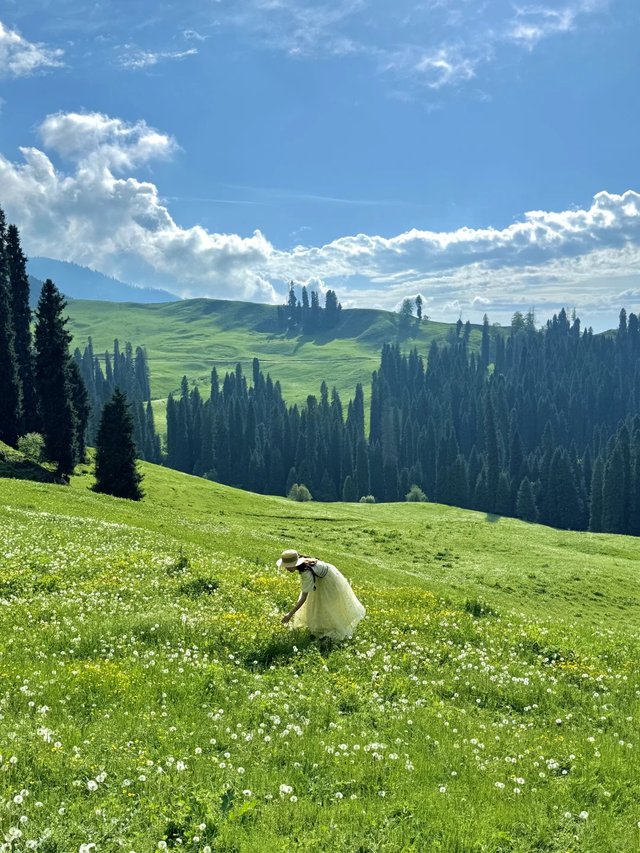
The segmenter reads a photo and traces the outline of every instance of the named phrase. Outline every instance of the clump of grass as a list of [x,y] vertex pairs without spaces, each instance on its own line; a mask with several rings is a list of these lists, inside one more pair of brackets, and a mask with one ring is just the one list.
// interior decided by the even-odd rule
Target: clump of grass
[[207,594],[211,594],[219,588],[219,581],[214,578],[209,578],[197,577],[183,583],[179,586],[178,590],[180,594],[195,598]]
[[167,565],[166,571],[169,576],[186,574],[190,567],[190,561],[183,548],[181,547],[175,559]]
[[497,615],[497,612],[490,605],[478,598],[466,599],[464,606],[464,610],[475,618],[479,618]]

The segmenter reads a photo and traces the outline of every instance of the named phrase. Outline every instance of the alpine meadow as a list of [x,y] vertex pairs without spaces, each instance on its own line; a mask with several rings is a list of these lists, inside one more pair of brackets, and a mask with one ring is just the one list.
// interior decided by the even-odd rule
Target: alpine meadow
[[636,0],[541,0],[535,4],[446,0],[247,0],[177,3],[19,0],[0,13],[0,853],[640,853],[640,194],[637,165],[640,18]]

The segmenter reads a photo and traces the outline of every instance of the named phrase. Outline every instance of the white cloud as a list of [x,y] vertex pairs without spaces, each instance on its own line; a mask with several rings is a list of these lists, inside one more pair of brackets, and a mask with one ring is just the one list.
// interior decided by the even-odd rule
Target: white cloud
[[47,47],[43,44],[33,43],[27,40],[15,30],[8,28],[0,20],[0,77],[5,76],[15,77],[28,76],[38,70],[53,67],[59,67],[63,65],[62,58],[64,52],[60,49]]
[[217,21],[224,26],[232,26],[245,34],[251,34],[269,48],[284,51],[293,56],[346,55],[360,52],[362,47],[358,40],[348,31],[351,23],[360,11],[370,12],[368,0],[325,0],[321,2],[305,0],[239,0],[230,7],[234,10],[226,15],[223,9],[216,13]]
[[203,35],[195,29],[184,29],[182,32],[183,37],[188,40],[192,40],[202,42],[206,41],[207,37]]
[[540,41],[551,36],[570,32],[575,28],[578,17],[582,14],[588,14],[596,11],[596,4],[589,2],[578,2],[559,7],[529,6],[517,8],[515,16],[507,29],[506,38],[521,44],[531,49]]
[[547,38],[573,32],[586,17],[606,10],[610,0],[569,0],[518,5],[502,0],[485,0],[481,3],[434,0],[417,4],[411,0],[398,0],[389,7],[366,0],[239,0],[227,9],[219,6],[215,14],[215,27],[234,29],[244,38],[258,40],[263,46],[295,56],[330,56],[356,54],[373,62],[383,74],[394,76],[411,89],[439,90],[471,82],[494,58],[508,62],[507,51],[515,47],[531,51]]
[[23,163],[15,164],[0,155],[0,184],[3,188],[3,203],[10,219],[20,226],[27,253],[52,256],[98,268],[112,275],[142,283],[156,281],[173,286],[186,295],[218,292],[223,296],[271,301],[274,297],[273,287],[259,274],[273,248],[259,232],[246,239],[237,235],[213,234],[198,226],[183,230],[173,221],[154,184],[131,176],[118,177],[117,173],[146,163],[159,156],[167,156],[177,147],[172,139],[141,122],[131,124],[100,114],[58,114],[46,118],[39,130],[45,146],[72,163],[70,171],[59,171],[45,152],[36,148],[22,148]]
[[126,52],[119,60],[120,67],[129,70],[139,70],[157,65],[159,62],[181,60],[187,57],[197,55],[199,49],[193,48],[180,51],[146,51],[137,49],[133,49],[126,47]]
[[[156,158],[169,156],[178,147],[173,139],[141,122],[132,124],[97,113],[49,115],[39,128],[45,150],[23,147],[21,163],[0,156],[0,181],[7,216],[20,227],[27,252],[86,264],[133,283],[167,287],[186,296],[194,295],[279,302],[290,280],[316,287],[336,289],[344,306],[391,307],[419,291],[429,300],[429,315],[449,320],[452,311],[481,316],[489,306],[492,320],[506,319],[513,310],[525,310],[534,303],[540,313],[566,303],[599,317],[618,309],[623,296],[627,307],[635,310],[640,281],[640,193],[630,190],[621,194],[599,191],[588,207],[561,211],[532,211],[505,228],[461,228],[451,231],[410,230],[392,237],[362,234],[348,235],[321,246],[299,245],[289,251],[277,250],[259,230],[248,236],[213,233],[200,226],[185,228],[176,223],[154,183],[132,174]],[[69,164],[64,170],[53,165],[52,154],[60,155]]]
[[130,169],[156,159],[169,157],[178,148],[174,139],[150,127],[142,120],[133,124],[99,113],[72,113],[50,114],[41,125],[39,131],[45,147],[72,161],[95,166],[103,165],[117,170]]
[[479,54],[472,56],[459,46],[441,45],[436,48],[428,50],[411,46],[387,55],[383,54],[382,67],[384,71],[391,71],[404,78],[408,78],[419,85],[435,90],[468,82],[476,76],[476,68],[486,58]]

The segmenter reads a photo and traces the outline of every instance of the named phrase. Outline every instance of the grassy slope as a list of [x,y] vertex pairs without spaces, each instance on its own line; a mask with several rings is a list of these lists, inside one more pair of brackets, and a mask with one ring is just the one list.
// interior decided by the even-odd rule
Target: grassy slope
[[[114,337],[147,347],[154,396],[161,398],[178,389],[182,374],[202,385],[207,396],[210,372],[214,364],[222,374],[241,362],[250,374],[251,359],[258,356],[264,371],[280,381],[286,402],[303,402],[309,393],[317,393],[322,380],[336,387],[345,401],[352,398],[356,382],[362,382],[367,390],[372,370],[377,369],[382,343],[398,340],[398,317],[392,313],[370,309],[345,310],[340,325],[331,333],[315,337],[286,335],[267,330],[276,320],[276,307],[267,305],[217,300],[196,299],[173,303],[152,305],[73,300],[69,305],[70,329],[74,336],[74,346],[84,347],[90,333],[97,353],[112,348]],[[447,324],[428,321],[400,340],[404,348],[416,347],[426,355],[431,341],[445,339],[451,327]],[[478,327],[473,327],[472,344],[477,346],[480,334]]]
[[[134,849],[141,853],[178,834],[187,850],[289,850],[299,850],[374,851],[629,851],[639,849],[637,736],[640,603],[638,542],[629,538],[558,531],[435,505],[295,505],[283,499],[253,495],[145,465],[147,497],[138,505],[91,493],[89,476],[75,478],[70,489],[0,479],[0,525],[4,533],[0,593],[0,668],[1,754],[19,759],[0,779],[4,800],[27,788],[29,801],[4,813],[13,826],[24,812],[31,839],[49,827],[61,851],[94,841],[98,850]],[[321,654],[317,645],[278,626],[278,616],[295,597],[296,579],[277,574],[271,564],[282,547],[292,545],[332,560],[350,577],[369,614],[350,645]],[[221,584],[211,596],[193,584],[198,578]],[[106,771],[95,793],[86,784]],[[191,565],[178,574],[180,552]],[[492,612],[479,618],[478,598]],[[291,784],[297,801],[278,787]]]

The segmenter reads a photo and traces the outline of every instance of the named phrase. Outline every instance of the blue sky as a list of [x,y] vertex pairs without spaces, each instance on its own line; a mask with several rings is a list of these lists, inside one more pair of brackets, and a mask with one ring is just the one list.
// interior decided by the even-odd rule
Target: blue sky
[[180,294],[280,302],[290,279],[322,288],[335,287],[344,305],[395,308],[404,297],[421,293],[432,318],[508,321],[512,312],[534,306],[541,320],[562,305],[573,307],[597,329],[613,323],[621,306],[640,308],[640,103],[640,4],[635,0],[547,0],[533,4],[491,0],[394,0],[229,0],[170,3],[136,0],[82,4],[73,0],[8,0],[0,14],[0,203],[21,229],[26,252],[82,263],[134,283],[165,287]]

